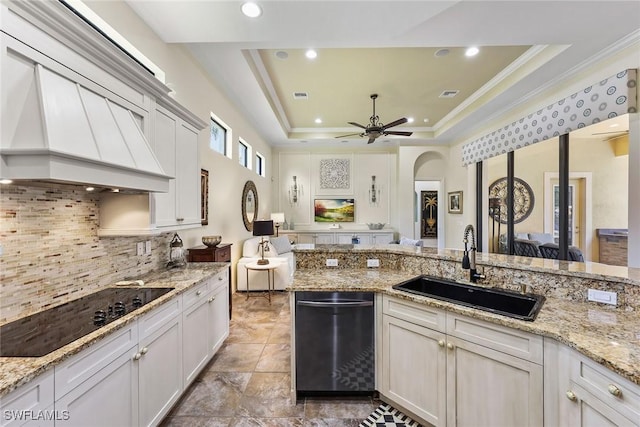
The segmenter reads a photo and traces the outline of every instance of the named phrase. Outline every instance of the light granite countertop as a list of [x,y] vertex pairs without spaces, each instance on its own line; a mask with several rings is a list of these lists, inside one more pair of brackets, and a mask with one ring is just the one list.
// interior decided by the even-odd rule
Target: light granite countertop
[[41,357],[0,357],[0,397],[9,393],[21,385],[25,384],[45,372],[115,331],[122,328],[131,323],[141,316],[207,279],[228,268],[229,263],[189,263],[186,268],[154,272],[138,278],[144,281],[143,287],[161,287],[174,289],[140,308],[69,344]]
[[416,277],[415,273],[391,270],[365,269],[312,269],[297,269],[292,285],[286,290],[293,291],[304,290],[327,291],[372,291],[386,294],[517,329],[552,338],[573,348],[598,363],[605,366],[640,386],[640,313],[636,311],[627,311],[594,303],[577,302],[548,296],[535,321],[524,321],[458,305],[435,299],[416,295],[392,289],[393,285]]

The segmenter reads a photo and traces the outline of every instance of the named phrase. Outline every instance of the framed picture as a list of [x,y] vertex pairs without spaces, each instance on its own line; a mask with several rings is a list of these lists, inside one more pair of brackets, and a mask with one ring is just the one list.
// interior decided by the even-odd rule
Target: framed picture
[[209,173],[206,169],[201,169],[201,225],[208,225],[208,189]]
[[456,191],[454,192],[448,192],[448,213],[457,214],[463,214],[463,191]]
[[315,199],[314,205],[315,222],[354,222],[354,199],[343,199]]

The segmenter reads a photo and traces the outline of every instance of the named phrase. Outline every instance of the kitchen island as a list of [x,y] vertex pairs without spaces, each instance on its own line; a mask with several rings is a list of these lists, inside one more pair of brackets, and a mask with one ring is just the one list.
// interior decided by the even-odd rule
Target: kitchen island
[[[524,321],[394,289],[394,285],[423,274],[468,283],[469,272],[461,268],[462,251],[425,249],[392,245],[317,245],[295,250],[298,267],[290,291],[337,291],[373,291],[377,293],[377,338],[376,342],[377,388],[382,398],[424,421],[437,425],[449,425],[448,417],[463,419],[479,410],[465,407],[464,396],[455,394],[457,380],[448,366],[456,366],[466,379],[463,388],[474,389],[475,399],[498,413],[513,402],[501,406],[496,400],[515,379],[503,382],[510,372],[519,377],[520,385],[505,393],[527,399],[510,414],[516,421],[519,412],[528,416],[529,425],[549,425],[559,425],[574,419],[588,419],[590,412],[583,410],[598,396],[595,408],[615,409],[606,420],[614,425],[639,425],[640,421],[640,273],[637,269],[615,267],[592,263],[580,263],[479,253],[478,268],[486,277],[478,285],[520,291],[524,285],[527,292],[544,295],[546,300],[535,321]],[[484,370],[496,368],[500,376],[488,381],[473,382],[478,369],[465,370],[461,365],[468,355],[478,351],[477,360],[491,360],[479,350],[495,347],[496,342],[503,352],[488,350],[510,361],[484,366]],[[617,306],[586,301],[588,288],[617,292]],[[433,396],[421,395],[423,389],[416,382],[423,374],[426,382],[440,391]],[[407,340],[409,348],[421,348],[421,355],[394,351],[398,343]],[[427,372],[435,366],[446,371],[447,377],[430,378]],[[377,260],[379,268],[366,268],[367,260]],[[507,345],[499,342],[498,335],[515,341]],[[337,260],[337,267],[326,267],[326,259]],[[487,403],[477,396],[489,396]],[[295,394],[295,378],[291,391]],[[466,330],[456,329],[465,324]]]
[[[220,347],[228,334],[229,323],[228,312],[229,263],[189,263],[185,268],[157,271],[138,278],[143,282],[120,282],[113,287],[142,288],[171,288],[168,292],[129,313],[123,315],[94,331],[41,357],[0,357],[0,394],[4,410],[48,410],[53,407],[54,395],[56,414],[66,411],[73,418],[56,420],[56,424],[66,420],[72,425],[79,425],[97,414],[117,410],[118,423],[133,425],[157,424]],[[109,387],[120,393],[106,392]],[[35,394],[28,394],[32,386]],[[80,318],[79,322],[92,321]]]

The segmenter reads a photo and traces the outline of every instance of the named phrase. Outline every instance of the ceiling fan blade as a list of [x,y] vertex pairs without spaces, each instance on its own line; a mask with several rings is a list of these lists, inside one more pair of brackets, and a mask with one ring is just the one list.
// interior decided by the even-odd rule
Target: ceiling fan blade
[[385,131],[384,134],[387,135],[392,135],[407,136],[411,136],[412,134],[412,132],[404,131]]
[[334,137],[336,138],[341,138],[353,136],[362,136],[362,134],[360,133],[352,133],[354,134],[350,134],[338,136]]
[[374,137],[370,137],[367,143],[368,144],[370,144],[374,142],[376,138]]
[[402,124],[406,123],[409,120],[406,118],[401,118],[394,121],[383,126],[382,125],[382,130]]
[[366,127],[362,125],[355,122],[348,122],[348,124],[358,127],[363,128],[361,129],[366,129]]

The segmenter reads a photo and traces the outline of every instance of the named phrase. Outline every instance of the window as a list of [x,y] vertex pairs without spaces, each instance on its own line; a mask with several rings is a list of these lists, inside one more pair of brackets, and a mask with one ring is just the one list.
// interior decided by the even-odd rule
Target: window
[[246,167],[247,167],[248,158],[248,149],[247,145],[242,142],[240,139],[239,144],[239,160],[240,164]]
[[265,168],[265,158],[261,154],[256,152],[255,161],[255,172],[259,175],[263,177],[267,176],[266,175]]
[[239,163],[246,168],[251,169],[251,146],[245,141],[241,138],[239,138],[238,145],[238,151]]
[[227,157],[231,158],[230,146],[231,134],[231,130],[225,123],[212,113],[211,112],[210,133],[210,148],[215,151]]

